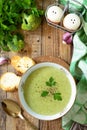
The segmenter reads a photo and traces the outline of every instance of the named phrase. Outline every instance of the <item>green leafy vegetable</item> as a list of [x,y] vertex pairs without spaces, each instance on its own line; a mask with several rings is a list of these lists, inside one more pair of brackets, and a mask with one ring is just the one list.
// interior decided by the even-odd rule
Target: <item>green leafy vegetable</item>
[[44,14],[44,10],[36,9],[38,8],[34,7],[32,9],[32,14],[33,14],[38,17],[45,15]]
[[29,9],[34,6],[36,6],[36,4],[35,0],[15,0],[19,7],[23,8],[24,9]]
[[[37,9],[36,3],[35,0],[0,0],[0,49],[1,49],[5,51],[20,51],[23,47],[24,49],[24,40],[22,36],[21,37],[19,36],[21,35],[22,35],[19,31],[24,19],[25,19],[25,16],[22,14],[28,15],[27,17],[32,14],[36,16],[34,17],[39,17],[38,20],[40,17],[40,21],[39,24],[35,29],[39,26],[41,22],[41,16],[44,15],[44,11],[42,10]],[[34,30],[34,29],[30,29],[28,25],[26,30]],[[35,28],[33,27],[32,27],[32,23],[30,23],[32,28]],[[17,35],[19,34],[17,33],[21,34],[20,35]]]
[[47,91],[43,91],[41,94],[42,98],[43,97],[47,96],[49,92]]
[[17,35],[14,35],[11,41],[8,42],[8,46],[10,50],[15,52],[19,51],[24,47],[24,43],[22,39]]
[[50,80],[46,82],[46,85],[51,87],[56,85],[56,83],[53,77],[51,77],[48,79]]

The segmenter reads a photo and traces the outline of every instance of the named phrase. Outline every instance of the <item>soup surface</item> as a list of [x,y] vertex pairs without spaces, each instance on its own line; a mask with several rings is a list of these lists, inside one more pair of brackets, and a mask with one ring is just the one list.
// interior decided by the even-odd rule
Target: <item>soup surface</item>
[[[46,66],[48,67],[43,67],[36,70],[31,74],[30,75],[27,79],[23,87],[24,95],[25,99],[27,103],[31,108],[33,110],[37,113],[44,115],[52,115],[62,111],[69,101],[71,93],[71,87],[70,83],[68,79],[65,75],[65,73],[62,69],[60,70],[56,68]],[[49,82],[51,82],[51,86],[50,87]],[[47,83],[48,81],[48,85]]]

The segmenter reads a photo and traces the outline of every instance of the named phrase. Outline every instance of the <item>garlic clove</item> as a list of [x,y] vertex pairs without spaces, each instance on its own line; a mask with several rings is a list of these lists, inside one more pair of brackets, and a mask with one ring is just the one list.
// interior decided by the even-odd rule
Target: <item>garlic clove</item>
[[71,33],[67,32],[63,34],[63,43],[66,44],[71,44],[73,40],[73,37]]
[[11,60],[9,58],[1,56],[0,59],[0,65],[2,65],[7,63]]

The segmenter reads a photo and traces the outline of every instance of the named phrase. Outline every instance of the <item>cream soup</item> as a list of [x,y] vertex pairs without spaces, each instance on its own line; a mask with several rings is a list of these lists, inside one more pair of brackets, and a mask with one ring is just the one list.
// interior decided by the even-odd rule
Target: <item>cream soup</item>
[[[47,66],[46,67],[42,67],[36,70],[29,75],[23,87],[24,95],[24,97],[27,103],[32,110],[39,114],[46,115],[52,115],[62,111],[65,107],[69,101],[71,94],[71,87],[70,82],[62,69],[60,70],[56,68],[49,66],[51,67]],[[47,86],[46,84],[47,80],[48,82],[51,76],[52,77],[56,83],[54,84],[56,85],[51,86]],[[62,98],[62,100],[55,100],[53,96],[54,93],[60,93]],[[43,91],[47,91],[49,92],[47,96],[41,96],[41,94]]]

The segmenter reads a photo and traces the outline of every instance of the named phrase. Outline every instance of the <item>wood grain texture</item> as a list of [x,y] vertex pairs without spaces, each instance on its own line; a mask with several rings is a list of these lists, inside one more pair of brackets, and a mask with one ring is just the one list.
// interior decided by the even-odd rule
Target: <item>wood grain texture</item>
[[[50,61],[60,63],[66,67],[68,70],[71,59],[72,53],[72,46],[70,45],[66,45],[62,43],[62,36],[64,32],[58,29],[52,27],[48,25],[45,18],[44,17],[41,26],[35,31],[22,31],[22,32],[24,36],[25,44],[26,42],[25,47],[22,51],[17,53],[11,52],[2,52],[1,55],[6,56],[10,58],[15,55],[24,56],[28,56],[36,60],[36,62]],[[1,102],[0,104],[0,130],[32,130],[24,121],[18,118],[14,118],[7,115],[6,114],[2,109]],[[40,130],[62,130],[61,121],[61,119],[59,119],[51,121],[42,121],[35,118],[31,116],[24,111],[23,112],[23,113],[30,122]],[[13,92],[4,92],[4,91],[0,89],[0,103],[3,99],[8,98],[12,99],[19,103],[21,107],[22,107],[19,100],[17,91]],[[47,7],[49,5],[54,3],[54,0],[37,0],[38,6],[39,7],[44,9],[44,11]],[[0,76],[4,73],[10,71],[16,73],[15,69],[10,65],[12,64],[5,64],[7,65],[0,66]],[[54,57],[56,58],[53,58]]]

